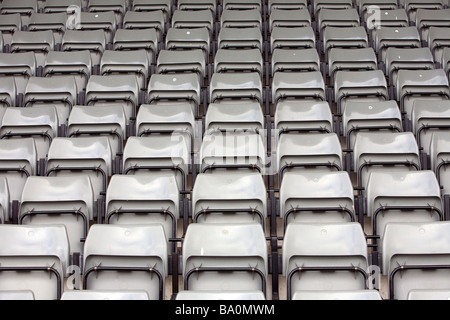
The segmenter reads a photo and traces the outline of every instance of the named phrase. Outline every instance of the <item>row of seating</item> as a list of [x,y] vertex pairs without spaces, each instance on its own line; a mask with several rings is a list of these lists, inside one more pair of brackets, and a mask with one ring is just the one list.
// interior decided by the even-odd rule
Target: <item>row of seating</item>
[[[84,259],[85,268],[82,273],[70,264],[69,255],[70,248],[65,227],[61,225],[22,226],[0,225],[0,236],[3,241],[0,250],[2,289],[1,296],[23,299],[83,299],[105,297],[117,297],[129,299],[165,299],[165,283],[173,269],[178,267],[178,260],[173,264],[163,228],[158,225],[95,225],[91,227],[85,244]],[[332,297],[357,300],[362,299],[381,300],[381,295],[370,285],[373,278],[368,263],[368,256],[364,233],[360,225],[356,223],[312,224],[296,223],[288,227],[284,241],[282,257],[283,277],[286,282],[288,299],[328,299]],[[184,289],[178,295],[178,300],[226,298],[232,300],[239,298],[261,300],[266,300],[270,269],[265,236],[258,224],[214,225],[190,224],[183,245],[181,266]],[[430,223],[390,223],[386,228],[383,240],[383,274],[389,275],[389,294],[392,299],[420,299],[439,296],[448,296],[448,239],[450,224],[446,222]],[[81,285],[81,290],[65,289],[68,281]]]

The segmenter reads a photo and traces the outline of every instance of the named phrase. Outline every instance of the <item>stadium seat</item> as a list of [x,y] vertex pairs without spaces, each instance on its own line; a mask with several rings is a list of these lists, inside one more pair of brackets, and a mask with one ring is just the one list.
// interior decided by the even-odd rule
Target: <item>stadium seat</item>
[[119,27],[122,26],[124,16],[128,5],[127,0],[110,0],[106,3],[101,0],[89,0],[87,10],[92,13],[113,12],[116,19],[116,23]]
[[378,69],[378,62],[377,57],[372,47],[354,48],[340,48],[334,45],[328,52],[328,68],[326,68],[327,74],[330,78],[330,82],[333,83],[336,72],[341,71],[372,71]]
[[55,106],[57,111],[59,125],[66,124],[70,113],[73,106],[77,104],[78,100],[78,91],[75,76],[70,76],[50,77],[45,78],[37,77],[31,77],[28,82],[26,87],[24,99],[24,107],[33,107],[37,105],[46,105],[50,104]]
[[[450,47],[450,28],[437,27],[431,26],[428,30],[427,44],[430,49],[431,50],[436,63],[440,64],[442,60],[442,55],[443,51],[446,47]],[[443,67],[445,66],[440,66]]]
[[239,170],[245,172],[255,171],[265,175],[267,161],[266,154],[266,149],[263,138],[260,134],[253,132],[244,132],[234,131],[225,133],[219,132],[213,132],[205,136],[202,143],[199,156],[200,173],[213,173],[221,171]]
[[123,162],[123,174],[136,175],[160,175],[165,172],[175,176],[180,190],[183,191],[187,190],[187,177],[189,173],[190,155],[190,145],[191,141],[184,135],[177,132],[172,135],[151,135],[144,137],[129,137],[124,149]]
[[84,254],[83,290],[98,290],[146,291],[150,300],[163,300],[165,296],[165,283],[168,272],[168,246],[163,227],[159,225],[95,225],[91,226],[85,245]]
[[100,65],[100,76],[119,75],[134,75],[139,85],[140,91],[146,91],[149,79],[149,74],[150,66],[147,54],[145,50],[122,51],[106,50],[103,55]]
[[271,33],[270,38],[270,51],[273,55],[274,50],[278,48],[285,49],[299,49],[316,48],[316,40],[315,33],[312,27],[300,27],[296,28],[288,27],[274,27]]
[[[106,39],[102,30],[67,30],[64,35],[61,48],[61,51],[89,51],[91,55],[91,61],[93,68],[99,69],[101,58],[104,52],[107,48],[107,44]],[[94,70],[93,74],[99,74],[97,73]]]
[[73,10],[79,10],[79,13],[80,12],[87,7],[83,4],[84,0],[46,0],[43,4],[42,9],[41,9],[43,13],[73,13]]
[[365,236],[361,225],[355,222],[346,222],[344,223],[293,223],[288,225],[284,238],[282,253],[283,265],[283,275],[286,280],[287,299],[291,300],[294,293],[313,290],[318,293],[331,290],[360,290],[369,289],[368,276],[368,251]]
[[[428,222],[441,221],[444,219],[442,202],[439,185],[435,175],[433,171],[421,170],[422,171],[403,172],[383,171],[372,172],[369,177],[367,185],[367,216],[371,218],[372,235],[381,238],[380,243],[384,242],[383,238],[388,224],[394,222],[398,223],[407,222]],[[379,247],[380,252],[385,247]]]
[[[92,107],[88,106],[74,106],[68,120],[66,136],[70,138],[75,138],[79,137],[92,136],[96,137],[103,136],[108,137],[110,146],[112,151],[112,157],[117,159],[112,161],[117,161],[122,158],[124,144],[127,138],[127,120],[123,107],[118,105],[105,106]],[[115,162],[113,172],[118,173],[120,172],[120,167],[117,167],[118,163]]]
[[441,63],[443,69],[444,69],[448,79],[449,79],[450,82],[450,50],[449,48],[445,48],[443,51]]
[[194,49],[192,50],[161,50],[158,56],[155,73],[162,74],[196,73],[198,75],[200,84],[203,85],[205,80],[209,77],[209,66],[201,49]]
[[418,300],[422,301],[427,300],[435,300],[433,301],[442,300],[447,300],[449,296],[450,290],[444,289],[441,290],[437,289],[428,289],[430,290],[422,289],[414,289],[409,291],[407,298],[407,300]]
[[418,290],[424,290],[424,294],[431,294],[439,290],[448,290],[450,286],[448,274],[448,261],[450,249],[448,245],[449,227],[449,222],[420,223],[391,223],[386,226],[383,242],[383,274],[389,277],[389,299],[394,300],[406,300]]
[[153,28],[149,29],[143,29],[127,28],[125,29],[120,29],[116,31],[113,43],[113,49],[117,51],[126,51],[145,50],[147,54],[148,62],[149,65],[156,65],[156,61],[159,50],[159,43],[157,31]]
[[20,201],[22,194],[23,188],[28,177],[36,176],[38,171],[37,168],[37,152],[35,142],[33,138],[23,138],[20,144],[13,140],[0,140],[0,169],[1,177],[6,177],[8,180],[8,184],[10,192],[10,197],[11,201]]
[[[34,52],[26,52],[22,53],[9,54],[9,53],[0,54],[0,75],[6,78],[9,77],[13,77],[15,81],[16,95],[22,95],[21,99],[23,99],[23,95],[25,91],[26,86],[30,78],[37,75],[38,69],[36,64],[36,60]],[[19,102],[19,106],[22,104]]]
[[361,132],[356,135],[353,151],[353,172],[357,172],[357,186],[363,190],[367,185],[367,181],[371,173],[375,171],[417,171],[421,169],[419,152],[416,140],[413,133],[409,132],[378,132],[374,133],[368,132]]
[[0,236],[1,240],[0,251],[0,258],[1,264],[0,271],[1,285],[0,287],[2,291],[13,291],[17,295],[9,295],[9,298],[18,298],[17,294],[19,293],[24,297],[22,292],[27,291],[26,296],[29,300],[30,295],[36,300],[55,300],[60,299],[64,290],[64,280],[67,275],[66,271],[69,264],[69,253],[70,247],[66,230],[64,226],[32,226],[0,225]]
[[209,61],[209,54],[212,52],[211,37],[207,28],[196,28],[184,29],[170,28],[167,32],[165,44],[165,49],[170,50],[184,50],[201,49],[204,53],[205,57],[205,61]]
[[242,10],[237,10],[225,9],[221,14],[220,21],[220,25],[221,29],[224,28],[258,28],[262,33],[263,29],[263,23],[261,13],[258,9]]
[[279,175],[280,185],[285,173],[295,171],[303,171],[307,170],[320,172],[341,171],[343,170],[342,150],[339,138],[336,133],[314,133],[292,134],[284,134],[280,136],[277,148],[277,171]]
[[44,63],[42,74],[43,77],[53,77],[70,75],[75,77],[78,95],[78,102],[83,102],[84,96],[88,81],[92,73],[93,66],[90,53],[87,49],[86,51],[74,51],[72,52],[68,51],[64,52],[55,51],[49,52]]
[[36,65],[41,68],[44,64],[45,58],[50,51],[54,51],[55,47],[55,42],[53,32],[49,30],[45,31],[16,31],[12,37],[10,49],[11,53],[30,52],[34,52],[36,59]]
[[430,169],[429,157],[430,153],[430,144],[432,136],[436,132],[447,131],[450,126],[450,101],[445,100],[443,101],[439,101],[415,100],[413,106],[411,115],[412,131],[415,135],[421,154],[426,155],[428,158],[422,158],[422,169]]
[[311,18],[310,14],[308,10],[300,9],[293,9],[289,10],[281,9],[277,9],[273,8],[271,12],[269,19],[269,29],[272,33],[273,27],[283,27],[287,28],[292,27],[308,27],[312,26]]
[[214,58],[213,71],[210,76],[214,73],[241,72],[258,72],[262,79],[265,74],[265,65],[263,60],[263,56],[260,50],[256,49],[235,49],[231,50],[227,49],[219,49],[216,53]]
[[319,55],[317,49],[313,48],[305,49],[283,49],[277,48],[272,52],[271,73],[272,71],[272,78],[276,72],[302,72],[321,71],[321,63]]
[[278,130],[278,135],[287,133],[306,132],[318,132],[329,133],[333,132],[333,116],[328,102],[305,101],[299,100],[287,100],[279,103],[275,111],[274,126],[275,130]]
[[[31,137],[34,139],[35,143],[38,161],[45,161],[51,144],[54,138],[58,136],[59,130],[59,126],[56,108],[51,105],[45,105],[41,106],[36,106],[32,108],[7,108],[1,122],[0,131],[0,139],[10,139],[19,143],[24,137]],[[41,175],[42,173],[42,164],[38,170]]]
[[314,16],[318,17],[319,15],[320,10],[324,9],[337,10],[345,10],[352,9],[354,4],[352,0],[315,0],[313,8]]
[[0,9],[0,13],[3,17],[3,15],[16,14],[20,14],[21,18],[21,26],[28,26],[29,21],[32,14],[38,11],[38,0],[3,0]]
[[431,9],[418,8],[416,12],[415,23],[423,40],[427,39],[430,26],[431,27],[439,27],[446,28],[450,27],[450,9],[443,9],[443,5],[440,5],[439,8]]
[[262,14],[263,10],[263,5],[261,0],[222,0],[222,5],[224,10],[247,10],[258,9]]
[[24,186],[19,211],[19,224],[26,225],[64,225],[67,230],[68,237],[70,245],[70,254],[73,258],[76,265],[80,265],[76,258],[76,254],[82,253],[85,240],[89,230],[89,224],[93,220],[94,212],[94,196],[91,181],[87,175],[77,177],[73,175],[68,177],[32,177],[28,178]]
[[395,87],[396,98],[399,103],[400,108],[406,119],[411,119],[411,111],[415,100],[450,100],[450,92],[449,81],[443,69],[434,69],[432,70],[399,70],[397,74],[397,80]]
[[1,77],[0,80],[0,104],[2,108],[0,110],[0,114],[3,116],[4,113],[6,108],[11,107],[16,107],[17,88],[14,79],[11,77]]
[[338,27],[332,26],[328,26],[323,32],[323,40],[322,51],[325,55],[325,60],[328,60],[329,51],[333,48],[360,49],[369,47],[369,42],[367,32],[365,28],[361,26]]
[[61,301],[98,301],[102,300],[125,301],[142,301],[149,300],[149,294],[145,291],[134,291],[130,290],[126,291],[108,290],[67,290],[62,294]]
[[79,18],[79,26],[77,26],[77,30],[85,31],[94,30],[98,30],[102,31],[106,41],[106,44],[113,44],[114,34],[118,28],[116,20],[116,16],[113,11],[99,12],[85,12],[81,11]]
[[0,292],[0,301],[13,301],[11,300],[18,301],[31,301],[35,300],[35,297],[33,291],[29,290],[3,290],[1,291]]
[[144,12],[161,11],[164,13],[166,22],[169,22],[169,18],[171,17],[172,13],[172,0],[156,0],[158,1],[150,0],[133,0],[132,4],[131,11],[140,12]]
[[264,101],[264,94],[261,76],[256,72],[245,73],[239,72],[237,73],[214,73],[211,79],[209,97],[209,101],[212,103],[219,103],[233,101],[240,103],[244,100],[248,100],[262,104]]
[[265,236],[261,225],[256,223],[248,224],[194,224],[189,225],[184,241],[182,254],[184,290],[203,291],[219,290],[223,292],[234,291],[258,291],[267,296],[268,254]]
[[216,131],[220,131],[224,132],[237,130],[254,131],[252,132],[262,133],[265,127],[265,121],[263,112],[259,103],[248,102],[246,101],[241,104],[229,103],[213,103],[209,104],[205,117],[205,132],[208,133]]
[[186,10],[182,10],[176,9],[173,13],[171,21],[171,28],[181,29],[185,29],[206,28],[209,32],[210,35],[212,35],[215,27],[214,22],[215,22],[213,14],[211,10],[207,9],[191,11]]
[[306,300],[310,301],[311,300],[315,301],[324,300],[333,300],[356,301],[361,300],[365,301],[369,300],[378,301],[383,300],[379,290],[374,289],[370,290],[333,290],[325,291],[314,290],[306,291],[307,290],[295,292],[292,297],[292,300]]
[[[157,43],[162,42],[163,38],[166,34],[165,25],[165,19],[163,11],[138,12],[132,11],[126,11],[123,21],[123,29],[132,30],[149,30],[154,29],[157,35]],[[117,32],[121,30],[116,30],[116,38],[117,36]],[[123,39],[126,40],[126,38]]]
[[449,135],[447,130],[444,131],[433,132],[430,143],[430,169],[434,171],[437,179],[441,188],[441,192],[443,196],[450,194],[450,191],[448,182],[448,174],[446,168],[448,164],[447,156],[450,149],[448,143],[449,139]]
[[348,102],[356,100],[358,101],[377,102],[389,100],[389,95],[387,82],[382,70],[373,70],[371,71],[339,71],[335,73],[334,84],[334,101],[337,105],[337,114],[342,115]]
[[168,244],[171,239],[177,239],[177,224],[181,216],[180,199],[180,193],[174,176],[169,174],[161,174],[157,175],[114,175],[109,184],[106,196],[106,208],[105,223],[117,225],[163,225]]
[[207,9],[211,11],[212,12],[214,17],[216,17],[218,3],[214,0],[179,0],[177,3],[177,8],[180,10],[190,11],[199,10],[203,10]]
[[6,177],[0,177],[0,224],[3,224],[9,221],[10,217],[10,213],[11,203],[9,188],[8,181]]
[[59,49],[62,43],[62,39],[66,30],[67,21],[68,17],[67,13],[63,12],[59,13],[32,13],[30,20],[27,30],[30,31],[45,31],[49,30],[53,32],[55,48]]
[[[402,28],[410,26],[410,21],[407,13],[404,8],[398,8],[392,9],[375,4],[376,7],[371,7],[372,12],[368,13],[367,10],[371,6],[366,6],[366,10],[363,15],[363,20],[365,24],[368,34],[370,40],[375,40],[375,35],[377,30],[383,28]],[[387,0],[391,5],[395,3],[395,7],[398,0]]]
[[379,61],[385,61],[385,55],[386,51],[389,47],[406,48],[418,48],[422,47],[422,41],[419,33],[416,27],[412,26],[408,26],[406,27],[383,27],[375,30],[374,40],[373,38],[375,52],[377,53]]
[[218,36],[217,43],[217,49],[259,49],[262,53],[264,49],[263,44],[263,36],[260,28],[256,27],[249,27],[251,28],[246,28],[244,33],[238,28],[221,28]]
[[15,32],[22,30],[22,24],[21,15],[18,13],[14,14],[2,14],[2,18],[0,22],[0,32],[2,33],[3,43],[2,51],[9,54],[10,48],[10,43],[11,45],[12,38]]
[[265,229],[266,219],[268,215],[267,210],[267,191],[262,176],[258,173],[224,172],[211,174],[203,173],[198,175],[192,192],[192,215],[194,223],[213,224],[235,224],[258,223]]
[[58,137],[54,139],[50,147],[47,159],[46,168],[46,175],[50,177],[72,177],[88,175],[92,182],[92,187],[94,195],[96,201],[103,199],[106,192],[109,179],[112,174],[112,152],[108,137],[101,137],[91,137],[69,138]]
[[214,291],[191,291],[193,290],[185,291],[183,290],[176,295],[176,300],[181,301],[187,300],[192,301],[199,300],[197,301],[216,300],[240,301],[244,300],[246,301],[257,300],[261,301],[266,299],[264,295],[261,291]]
[[85,105],[90,106],[115,105],[123,106],[127,119],[127,124],[129,124],[131,128],[134,128],[134,122],[136,118],[137,110],[142,98],[137,77],[133,75],[118,75],[100,76],[92,75],[88,82],[86,92]]
[[280,189],[280,215],[283,220],[284,232],[290,223],[333,223],[352,222],[356,221],[354,210],[353,186],[348,173],[344,171],[334,172],[306,172],[297,171],[286,173],[283,178]]
[[323,41],[324,30],[329,27],[341,27],[345,28],[356,27],[360,26],[361,21],[360,16],[356,8],[351,8],[338,10],[334,9],[324,8],[319,10],[316,19],[317,26],[316,27],[317,33]]
[[365,132],[369,131],[376,132],[382,131],[399,132],[403,132],[402,117],[397,102],[393,100],[378,102],[354,101],[349,101],[346,105],[346,107],[342,117],[342,135],[346,137],[346,147],[349,152],[354,149],[355,140],[359,132]]
[[304,9],[308,10],[308,2],[305,0],[269,0],[268,3],[268,13],[271,14],[272,10],[275,9],[289,10]]

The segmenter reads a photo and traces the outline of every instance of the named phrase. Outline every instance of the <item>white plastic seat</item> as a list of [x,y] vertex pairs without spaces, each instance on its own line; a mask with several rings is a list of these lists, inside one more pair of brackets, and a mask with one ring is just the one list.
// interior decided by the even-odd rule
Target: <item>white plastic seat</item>
[[90,52],[92,65],[94,67],[100,65],[101,58],[103,53],[106,49],[107,44],[106,39],[102,30],[67,30],[64,35],[61,48],[61,51],[84,51],[86,50]]
[[368,289],[364,290],[339,290],[321,291],[317,290],[317,291],[312,290],[308,291],[303,291],[295,292],[292,297],[292,300],[311,301],[311,300],[316,301],[325,300],[329,301],[333,300],[356,301],[379,301],[383,300],[383,299],[379,291],[374,289],[371,290]]
[[372,235],[378,236],[383,239],[385,228],[390,222],[432,222],[444,220],[442,203],[439,185],[435,175],[433,171],[424,170],[412,172],[372,172],[369,177],[367,185],[367,214],[371,219],[372,231]]
[[97,30],[102,31],[106,41],[106,44],[110,44],[113,43],[114,35],[118,27],[116,20],[116,16],[113,11],[99,12],[84,12],[82,11],[79,16],[79,24],[76,28],[82,31]]
[[207,28],[196,28],[184,29],[170,28],[167,33],[165,41],[165,49],[170,50],[184,50],[201,49],[204,53],[205,57],[205,61],[209,61],[208,57],[211,52],[211,37]]
[[278,72],[274,74],[272,88],[272,100],[275,107],[281,102],[294,99],[295,100],[301,100],[326,101],[326,87],[321,71],[312,71],[310,72]]
[[342,123],[343,135],[346,136],[346,145],[348,150],[353,150],[356,137],[360,132],[366,132],[371,130],[375,132],[385,131],[398,132],[403,131],[402,117],[397,102],[393,100],[388,101],[374,102],[349,101],[346,105],[346,107],[342,117]]
[[[403,8],[390,9],[379,7],[377,3],[374,7],[365,7],[371,9],[372,11],[368,17],[366,9],[364,20],[366,23],[366,27],[368,31],[369,39],[374,40],[377,30],[383,28],[402,28],[410,26],[409,18],[405,9]],[[389,2],[397,2],[397,0],[386,0]]]
[[302,9],[293,9],[289,10],[281,9],[272,9],[269,19],[269,30],[272,31],[274,27],[310,27],[312,22],[311,16],[308,10]]
[[275,49],[279,48],[284,49],[301,49],[316,48],[316,39],[314,31],[312,27],[300,27],[296,28],[278,27],[274,27],[271,33],[270,40],[270,44],[271,52],[273,53]]
[[219,49],[258,49],[263,53],[263,36],[260,27],[250,27],[245,29],[245,33],[239,28],[221,28],[218,37],[217,44]]
[[154,134],[169,134],[176,133],[185,135],[188,140],[191,141],[190,145],[191,151],[194,147],[194,138],[196,135],[196,128],[195,117],[190,104],[188,103],[178,103],[171,105],[160,105],[156,104],[150,105],[141,105],[137,116],[136,125],[136,130],[137,136],[142,137]]
[[389,84],[392,85],[397,82],[396,81],[397,74],[399,70],[430,70],[435,69],[435,64],[433,56],[430,49],[428,47],[422,48],[399,48],[391,47],[386,50],[385,62],[385,69],[384,71],[389,80]]
[[446,47],[450,47],[450,28],[445,28],[441,27],[429,26],[428,33],[427,44],[431,51],[436,62],[439,63],[442,61],[442,57],[443,51]]
[[34,52],[25,52],[21,53],[17,53],[11,54],[6,53],[0,54],[0,74],[5,77],[13,77],[15,81],[16,93],[17,95],[25,93],[25,89],[28,82],[31,77],[36,76],[37,72],[37,67],[36,60]]
[[61,301],[98,301],[102,300],[123,301],[144,301],[149,300],[149,296],[147,292],[144,291],[132,290],[76,290],[67,290],[62,294]]
[[277,72],[301,72],[320,71],[321,61],[317,49],[313,48],[299,49],[289,49],[275,48],[272,53],[272,76]]
[[46,167],[46,175],[52,177],[74,177],[78,175],[87,175],[91,178],[93,191],[95,196],[95,200],[101,199],[106,191],[109,178],[112,174],[112,152],[108,137],[100,136],[102,137],[94,137],[66,138],[58,137],[53,140],[49,150]]
[[4,224],[10,220],[10,213],[11,203],[9,187],[7,178],[5,177],[0,177],[0,224]]
[[31,294],[35,300],[56,300],[61,298],[64,288],[64,282],[67,275],[66,271],[69,264],[69,253],[70,247],[66,230],[64,226],[32,226],[0,225],[0,237],[1,241],[0,252],[0,258],[1,264],[0,271],[1,285],[0,287],[2,291],[26,291],[28,298]]
[[169,22],[169,18],[171,17],[172,13],[172,0],[133,0],[132,4],[131,11],[140,12],[145,12],[162,11],[164,14],[166,23],[167,22]]
[[29,290],[4,290],[0,291],[0,301],[31,301],[35,300],[35,297],[33,291]]
[[337,104],[337,112],[340,116],[344,112],[346,103],[353,100],[374,102],[385,101],[389,100],[389,95],[387,82],[382,70],[376,69],[378,70],[360,71],[339,71],[335,73],[334,84],[334,100]]
[[264,64],[262,54],[260,50],[256,49],[235,49],[231,50],[225,49],[219,49],[216,53],[214,60],[214,72],[220,73],[231,72],[259,72],[261,79],[264,74]]
[[199,110],[202,98],[202,93],[201,84],[198,76],[194,73],[181,73],[179,74],[153,74],[150,79],[148,87],[148,104],[165,104],[184,103],[188,102],[190,104],[195,116],[199,116]]
[[71,75],[75,77],[78,94],[83,93],[86,88],[87,84],[92,72],[92,62],[90,53],[87,49],[86,51],[74,51],[72,52],[68,51],[64,52],[52,51],[47,56],[43,68],[42,75],[45,77],[54,77]]
[[205,132],[217,131],[240,130],[246,130],[260,132],[265,128],[265,121],[263,112],[259,103],[249,102],[242,102],[242,104],[226,103],[215,103],[209,104],[205,117]]
[[430,10],[438,11],[442,11],[445,7],[444,0],[431,0],[427,1],[419,0],[400,0],[400,4],[406,9],[411,20],[412,21],[414,21],[417,17],[418,12],[425,9]]
[[326,102],[316,102],[296,100],[286,100],[288,101],[283,101],[278,104],[275,113],[274,128],[277,130],[279,135],[287,133],[304,132],[314,132],[316,131],[325,133],[329,133],[333,132],[333,116],[329,104]]
[[125,112],[122,106],[114,105],[109,106],[98,106],[94,107],[86,106],[74,106],[68,120],[67,129],[67,136],[73,138],[87,136],[106,136],[108,137],[113,157],[120,157],[122,153],[125,142],[127,138],[127,121]]
[[167,172],[175,176],[180,190],[185,191],[187,187],[187,177],[189,173],[190,155],[190,145],[191,141],[184,135],[179,133],[175,133],[171,135],[151,135],[144,137],[129,137],[126,145],[124,149],[123,162],[123,174],[136,175],[159,175],[162,173]]
[[447,131],[433,133],[430,143],[430,167],[435,173],[437,179],[441,188],[441,194],[446,195],[450,194],[450,190],[448,182],[448,170],[445,169],[448,164],[448,154],[450,149],[449,144],[449,140],[450,136]]
[[[126,11],[123,21],[123,29],[132,30],[137,30],[154,29],[157,35],[157,39],[156,43],[161,42],[165,34],[165,19],[163,11],[138,12],[132,11]],[[117,29],[116,33],[119,31]]]
[[113,11],[115,15],[117,25],[121,25],[123,21],[124,16],[127,10],[128,2],[127,0],[111,0],[106,3],[101,0],[89,0],[87,8],[89,12],[97,13]]
[[91,76],[88,82],[86,92],[85,105],[90,106],[112,105],[114,104],[123,106],[127,119],[127,123],[131,124],[136,117],[137,111],[140,101],[140,96],[139,83],[137,77],[133,75],[110,75],[108,76]]
[[369,47],[369,42],[367,32],[365,28],[361,26],[337,27],[333,26],[329,26],[323,30],[323,52],[327,58],[329,53],[329,51],[333,48],[359,49]]
[[261,301],[266,299],[264,295],[261,291],[231,291],[227,292],[221,291],[194,291],[190,290],[188,291],[182,290],[177,295],[176,300],[180,301],[187,300],[193,301],[197,300],[201,301],[212,300],[217,300],[241,301],[243,300],[248,301],[253,300],[257,300]]
[[450,279],[448,275],[449,255],[450,251],[448,238],[449,236],[449,222],[420,223],[390,223],[386,227],[383,243],[383,274],[388,276],[389,299],[394,300],[405,300],[417,290],[421,290],[426,295],[443,290],[448,291],[450,287]]
[[155,28],[145,29],[125,28],[127,29],[120,29],[116,31],[113,43],[113,49],[117,51],[125,51],[144,50],[147,52],[148,62],[150,64],[156,64],[156,59],[159,52],[159,45],[158,34]]
[[414,289],[409,291],[407,298],[407,300],[418,300],[422,301],[427,300],[431,300],[435,301],[440,300],[448,300],[450,292],[450,290],[446,289],[438,290],[440,289],[428,289],[430,290],[422,289]]
[[70,113],[73,106],[77,104],[78,96],[78,91],[75,76],[50,77],[52,78],[31,77],[28,81],[24,98],[24,107],[32,107],[38,105],[46,105],[50,104],[55,106],[57,111],[59,125],[66,124]]
[[165,292],[165,283],[168,272],[168,246],[163,227],[159,225],[102,225],[98,224],[91,227],[87,238],[83,257],[84,261],[83,284],[83,289],[97,291],[110,290],[145,291],[148,295],[150,300],[163,300]]
[[133,75],[136,77],[140,90],[145,90],[148,84],[150,66],[147,54],[145,50],[122,51],[106,50],[103,55],[100,66],[100,76],[119,75]]
[[4,49],[5,54],[6,53],[10,51],[9,50],[12,38],[15,32],[18,31],[22,30],[22,22],[20,13],[15,13],[17,14],[10,13],[12,14],[6,14],[2,15],[2,18],[0,22],[0,31],[2,34]]
[[330,81],[334,81],[334,77],[337,71],[372,71],[378,69],[378,60],[373,48],[336,48],[332,47],[328,52],[328,65],[327,72],[330,77]]
[[156,73],[161,74],[195,73],[197,73],[199,78],[200,83],[203,84],[203,79],[207,78],[207,62],[205,61],[205,57],[201,49],[194,49],[192,50],[161,50],[159,53],[156,65]]
[[32,108],[9,108],[6,110],[1,122],[0,131],[0,138],[14,140],[20,143],[21,139],[25,137],[32,137],[35,141],[37,155],[38,159],[45,159],[53,139],[58,136],[59,123],[56,108],[51,105],[47,105],[43,106],[36,106]]
[[196,179],[192,194],[192,211],[194,223],[213,224],[221,223],[226,224],[259,223],[265,229],[267,214],[267,192],[263,178],[259,173],[249,173],[243,174],[240,172],[220,172],[212,174],[206,173],[199,174]]
[[352,8],[336,10],[334,9],[323,8],[318,12],[316,20],[317,24],[317,31],[322,40],[323,38],[324,30],[329,27],[342,27],[347,28],[360,26],[360,16],[356,8]]
[[396,98],[399,104],[401,110],[405,115],[410,120],[412,107],[415,100],[450,100],[450,92],[449,81],[443,69],[433,69],[431,70],[399,70],[397,74],[397,81],[395,85],[396,93]]
[[10,197],[11,201],[20,201],[24,185],[28,177],[35,176],[37,175],[37,152],[34,139],[32,138],[23,138],[18,144],[16,140],[0,140],[0,170],[1,176],[7,178],[10,192]]
[[209,100],[212,103],[231,101],[236,101],[240,102],[244,100],[250,100],[262,104],[264,95],[261,76],[256,72],[251,72],[249,73],[214,73],[211,79],[210,85]]
[[381,10],[397,10],[398,6],[398,0],[356,0],[356,4],[359,9],[359,10],[363,17],[367,18],[368,10],[373,10],[373,8],[377,7]]
[[443,5],[441,5],[434,9],[419,8],[416,12],[415,22],[422,39],[427,39],[430,26],[431,27],[437,27],[446,28],[450,27],[450,9],[443,9]]
[[173,13],[171,23],[171,27],[179,29],[185,29],[206,28],[212,36],[214,29],[214,17],[212,11],[208,9],[191,11],[183,10],[176,9]]
[[418,147],[413,133],[409,132],[378,132],[374,133],[368,132],[359,132],[356,137],[353,150],[353,170],[357,173],[358,181],[357,186],[364,188],[367,186],[367,181],[371,173],[375,171],[416,171],[420,170],[420,159]]
[[284,232],[290,223],[333,223],[352,222],[356,221],[355,213],[353,208],[354,204],[353,187],[348,173],[344,171],[319,173],[315,172],[304,172],[297,171],[293,172],[289,172],[284,175],[280,189],[280,215],[283,220]]
[[237,132],[228,132],[224,134],[220,132],[213,132],[205,136],[202,143],[200,151],[200,156],[199,160],[201,173],[239,170],[244,172],[255,171],[265,175],[266,168],[266,150],[262,136],[258,133],[252,132]]
[[224,9],[221,15],[220,23],[221,28],[258,28],[261,32],[263,29],[263,23],[261,13],[258,9],[242,10],[238,10]]
[[32,13],[30,20],[27,30],[30,31],[44,31],[48,30],[52,31],[54,38],[55,47],[61,45],[64,34],[66,30],[66,26],[68,17],[67,13],[63,12],[59,13]]
[[277,148],[277,171],[281,182],[285,173],[292,171],[316,171],[321,172],[342,171],[342,150],[339,138],[336,133],[305,133],[301,134],[284,134],[280,136]]
[[0,114],[3,116],[4,113],[6,108],[11,107],[15,107],[16,105],[17,89],[16,84],[13,78],[11,77],[0,77],[0,106],[1,104]]
[[23,190],[19,212],[19,224],[28,225],[64,225],[67,230],[68,237],[70,245],[70,254],[81,253],[83,249],[84,242],[89,230],[89,224],[93,220],[94,200],[94,195],[90,179],[86,176],[72,176],[68,177],[30,177],[26,182]]
[[370,289],[367,281],[368,273],[368,251],[365,236],[361,225],[356,222],[346,222],[344,223],[320,223],[314,224],[304,223],[293,223],[288,225],[284,238],[283,253],[283,275],[286,279],[287,289],[287,299],[291,300],[293,293],[313,290],[318,293],[331,290],[359,290]]
[[263,8],[262,10],[263,5],[261,1],[262,0],[222,0],[223,9],[226,10],[247,10],[258,9],[262,14]]
[[270,15],[273,9],[289,10],[304,9],[308,10],[308,4],[306,0],[269,0],[268,3],[268,11]]
[[391,47],[404,48],[418,48],[422,47],[421,37],[416,27],[412,26],[407,27],[383,27],[375,30],[374,39],[374,47],[375,51],[378,55],[379,61],[385,61],[385,55],[387,48]]
[[266,286],[268,270],[268,252],[264,233],[261,225],[256,223],[248,224],[194,224],[189,225],[183,244],[183,268],[184,290],[203,291],[219,290],[223,292],[234,291],[258,291],[266,295]]
[[413,106],[411,115],[412,131],[415,135],[420,151],[428,155],[430,154],[430,148],[431,138],[435,132],[439,132],[448,130],[450,126],[450,101],[446,100],[440,101],[415,100]]
[[45,31],[16,31],[13,36],[11,41],[11,45],[10,49],[11,53],[16,53],[34,51],[36,59],[36,64],[38,67],[44,65],[45,58],[50,51],[54,51],[55,47],[55,42],[53,32],[49,30]]
[[180,193],[174,176],[162,174],[159,175],[114,175],[109,184],[106,196],[106,208],[105,223],[117,225],[142,225],[149,224],[162,225],[168,241],[177,238],[177,226],[180,216]]
[[31,16],[34,12],[38,12],[38,0],[3,0],[0,9],[0,14],[3,15],[16,14],[20,14],[22,22],[20,23],[24,26],[27,26],[29,22]]

